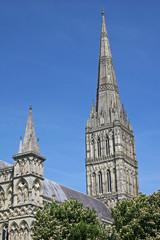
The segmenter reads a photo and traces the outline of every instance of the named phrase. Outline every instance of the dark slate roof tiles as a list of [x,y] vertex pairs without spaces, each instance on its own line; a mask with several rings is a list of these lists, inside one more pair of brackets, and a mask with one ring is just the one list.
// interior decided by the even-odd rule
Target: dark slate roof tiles
[[104,203],[97,199],[72,189],[62,185],[54,182],[47,179],[46,178],[43,182],[43,193],[46,197],[50,197],[50,199],[53,195],[55,198],[55,200],[62,202],[70,198],[74,198],[81,202],[85,208],[88,206],[91,208],[94,208],[96,211],[102,218],[111,219],[111,214],[110,210]]

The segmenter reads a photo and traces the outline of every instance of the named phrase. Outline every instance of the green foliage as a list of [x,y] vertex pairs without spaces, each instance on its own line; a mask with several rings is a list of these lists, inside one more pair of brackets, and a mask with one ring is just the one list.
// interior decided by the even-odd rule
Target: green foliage
[[92,240],[106,240],[107,236],[104,227],[97,219],[96,214],[94,210],[89,208],[83,209],[83,205],[78,201],[73,199],[70,199],[61,204],[53,202],[49,205],[45,205],[42,210],[38,210],[36,216],[36,220],[34,224],[33,233],[33,239],[36,240],[87,240],[85,239]]
[[112,215],[114,219],[113,226],[109,228],[108,229],[108,230],[110,237],[109,239],[124,240],[135,240],[139,239],[156,240],[160,240],[160,191],[157,192],[159,193],[154,193],[151,195],[147,196],[144,194],[140,194],[136,197],[131,198],[133,199],[124,199],[121,201],[117,203],[116,207],[112,209]]

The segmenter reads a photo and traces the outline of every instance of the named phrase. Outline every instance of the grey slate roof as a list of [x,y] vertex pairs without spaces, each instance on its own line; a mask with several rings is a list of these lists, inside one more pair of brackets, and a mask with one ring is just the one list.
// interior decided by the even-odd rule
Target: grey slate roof
[[85,208],[86,207],[89,206],[90,208],[94,208],[96,211],[100,216],[100,217],[111,220],[111,214],[110,210],[104,203],[97,199],[89,196],[82,193],[69,188],[60,184],[54,182],[47,179],[46,178],[43,182],[43,192],[44,196],[52,198],[52,195],[55,195],[55,200],[62,202],[67,199],[70,198],[74,198],[81,202]]
[[0,160],[0,169],[13,166],[13,165],[10,164],[6,162]]

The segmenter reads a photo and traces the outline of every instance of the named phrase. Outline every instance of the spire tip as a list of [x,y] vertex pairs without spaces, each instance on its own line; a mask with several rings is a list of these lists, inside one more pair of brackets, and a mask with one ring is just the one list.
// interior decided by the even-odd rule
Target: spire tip
[[29,109],[31,113],[32,110],[32,106],[30,104],[30,108]]

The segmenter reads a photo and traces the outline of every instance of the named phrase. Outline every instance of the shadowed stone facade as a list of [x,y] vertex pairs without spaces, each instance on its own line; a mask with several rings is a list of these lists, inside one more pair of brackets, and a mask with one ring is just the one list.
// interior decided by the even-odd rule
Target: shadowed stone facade
[[121,103],[114,68],[105,21],[104,12],[102,12],[102,23],[100,44],[97,91],[96,102],[96,107],[93,102],[90,114],[90,119],[88,116],[86,127],[86,168],[87,190],[87,194],[101,200],[111,207],[115,205],[116,202],[123,198],[130,197],[138,194],[139,189],[138,180],[138,170],[135,149],[135,143],[133,131],[130,121],[127,120],[127,116],[124,107]]

